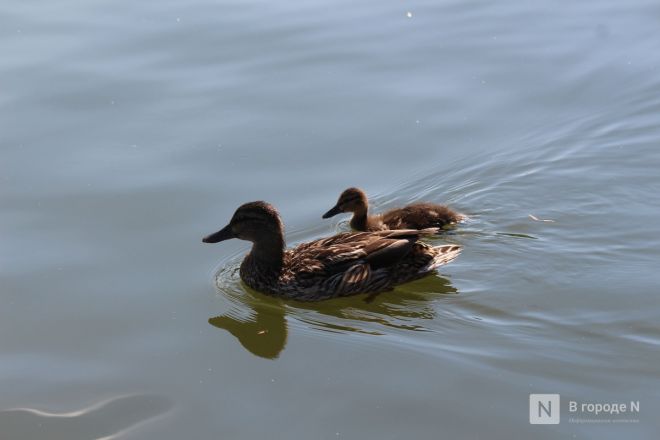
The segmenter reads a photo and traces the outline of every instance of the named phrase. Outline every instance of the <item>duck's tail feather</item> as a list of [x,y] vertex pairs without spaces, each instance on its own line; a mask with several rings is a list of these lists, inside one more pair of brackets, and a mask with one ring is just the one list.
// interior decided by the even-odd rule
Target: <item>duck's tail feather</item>
[[462,247],[458,245],[441,245],[433,248],[436,253],[433,259],[429,263],[428,265],[421,269],[421,272],[426,272],[431,271],[452,261],[458,257],[462,250]]

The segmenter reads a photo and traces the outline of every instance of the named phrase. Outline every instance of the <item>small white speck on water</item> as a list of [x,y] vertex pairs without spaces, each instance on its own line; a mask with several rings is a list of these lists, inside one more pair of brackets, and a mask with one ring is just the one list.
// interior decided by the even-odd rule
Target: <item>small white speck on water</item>
[[406,12],[406,16],[407,18],[411,18],[413,17],[413,13],[411,11],[407,11],[409,12]]
[[415,122],[416,124],[420,124],[420,120],[416,120]]
[[180,22],[181,20],[178,16],[176,19],[177,22]]
[[135,148],[134,149],[138,147],[138,145],[137,144],[133,144],[132,143],[131,148]]
[[112,99],[110,102],[110,105],[114,105],[115,103],[114,99],[113,101]]
[[554,223],[555,221],[556,220],[548,219],[541,219],[532,214],[529,214],[528,217],[533,220],[536,221],[543,222],[547,222]]

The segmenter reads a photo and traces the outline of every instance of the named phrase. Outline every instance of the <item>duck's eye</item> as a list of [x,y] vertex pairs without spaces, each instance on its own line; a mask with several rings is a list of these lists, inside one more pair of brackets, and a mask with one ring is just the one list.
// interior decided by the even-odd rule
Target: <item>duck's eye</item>
[[255,217],[247,216],[242,216],[236,219],[237,224],[238,223],[251,222],[258,221],[259,219]]
[[235,224],[262,224],[267,222],[267,218],[262,217],[264,216],[249,214],[242,214],[234,218],[232,222]]
[[342,205],[347,205],[352,203],[356,203],[359,199],[359,197],[353,196],[348,197],[350,198],[345,199],[342,201]]

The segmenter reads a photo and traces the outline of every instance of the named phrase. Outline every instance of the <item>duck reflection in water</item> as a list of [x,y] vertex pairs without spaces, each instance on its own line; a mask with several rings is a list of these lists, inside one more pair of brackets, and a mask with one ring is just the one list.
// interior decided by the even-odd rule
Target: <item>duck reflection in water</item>
[[[383,334],[383,327],[416,331],[426,331],[422,321],[432,319],[437,315],[433,306],[439,294],[458,294],[457,289],[453,287],[448,279],[437,276],[433,276],[400,286],[393,291],[373,296],[364,295],[332,299],[321,303],[307,303],[281,299],[259,293],[241,283],[241,289],[221,289],[237,306],[239,313],[231,312],[225,315],[213,317],[208,320],[211,325],[225,330],[237,338],[241,345],[251,353],[262,358],[277,359],[286,346],[288,335],[287,315],[317,330],[340,333],[349,332],[378,335]],[[236,316],[240,314],[248,317]]]
[[280,299],[258,293],[244,285],[244,288],[249,291],[245,296],[244,308],[248,310],[249,314],[247,318],[236,317],[231,314],[213,317],[208,320],[211,325],[226,330],[238,339],[242,346],[256,356],[271,359],[277,358],[286,345],[288,331],[285,316],[284,301]]

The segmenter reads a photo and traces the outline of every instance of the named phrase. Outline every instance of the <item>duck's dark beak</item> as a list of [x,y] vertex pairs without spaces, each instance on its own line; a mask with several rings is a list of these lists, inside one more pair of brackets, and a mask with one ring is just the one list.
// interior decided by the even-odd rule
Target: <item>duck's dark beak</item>
[[226,240],[231,239],[236,237],[232,230],[231,225],[228,225],[219,231],[209,235],[203,238],[202,241],[205,243],[217,243]]
[[325,213],[322,217],[324,219],[326,219],[334,216],[342,212],[338,205],[337,205]]

